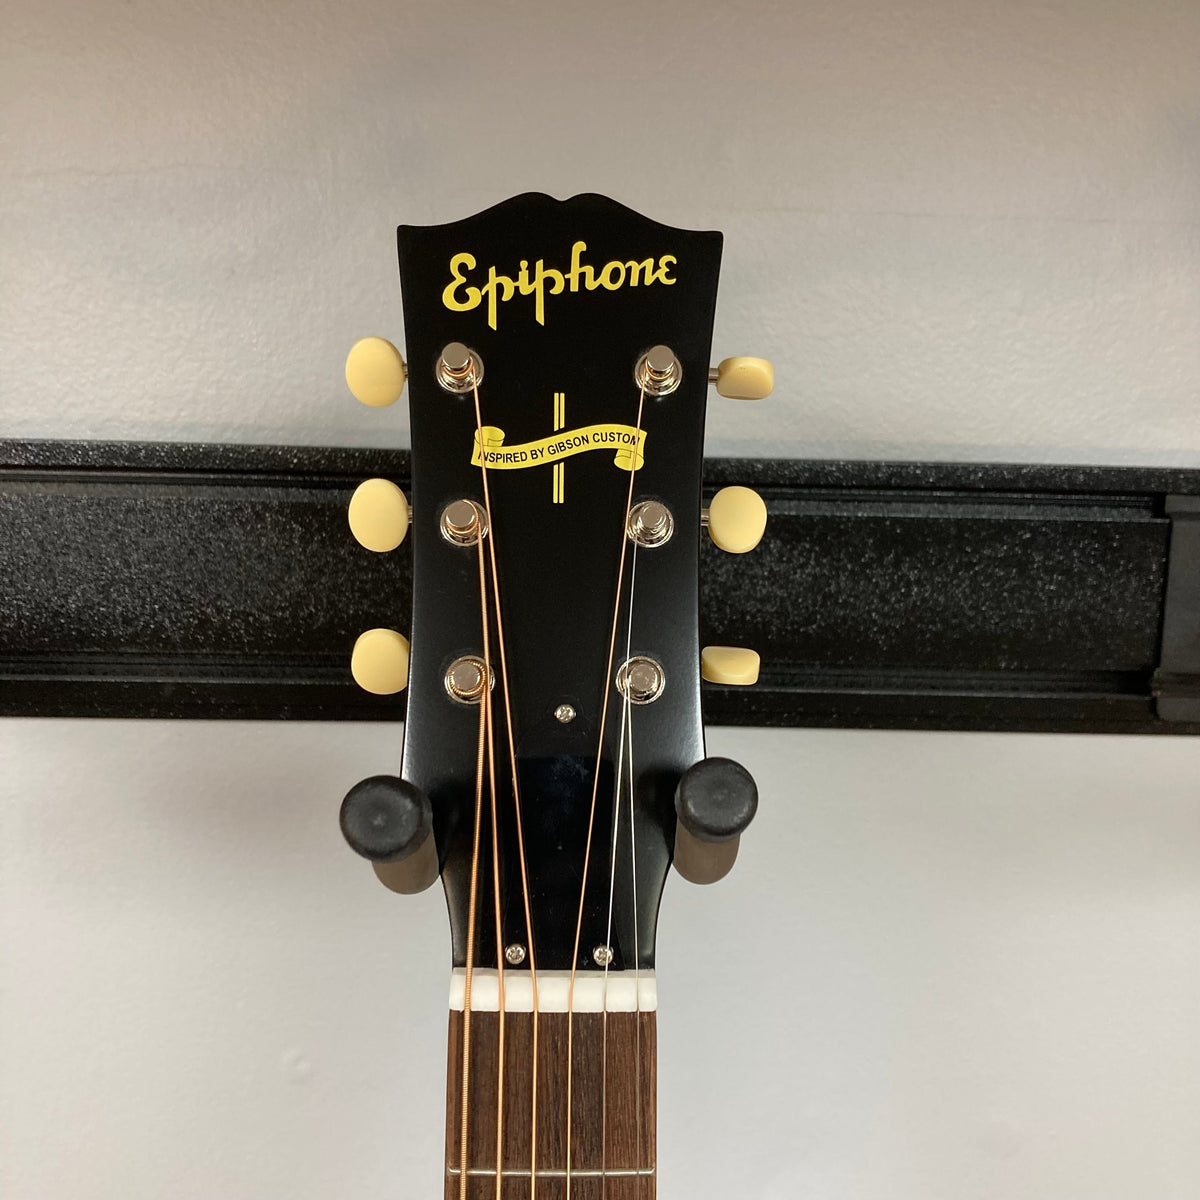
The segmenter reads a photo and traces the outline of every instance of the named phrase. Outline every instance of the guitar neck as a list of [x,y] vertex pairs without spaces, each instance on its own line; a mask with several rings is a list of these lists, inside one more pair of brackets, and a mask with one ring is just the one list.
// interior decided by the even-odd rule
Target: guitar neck
[[[451,998],[447,1069],[446,1200],[656,1200],[656,1007],[653,972],[621,972],[578,974],[568,1015],[569,975],[561,972],[538,972],[538,1014],[533,1014],[529,972],[505,971],[505,1012],[500,1014],[496,971],[473,971],[470,1018],[463,1008],[465,977],[456,971]],[[465,1110],[467,1175],[464,1189],[462,1143]],[[468,1042],[466,1083],[464,1087],[464,1042]]]

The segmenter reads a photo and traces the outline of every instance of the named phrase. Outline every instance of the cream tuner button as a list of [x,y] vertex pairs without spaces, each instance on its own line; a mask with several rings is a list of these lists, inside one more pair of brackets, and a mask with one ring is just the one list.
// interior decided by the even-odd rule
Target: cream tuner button
[[375,628],[363,632],[355,642],[351,658],[351,673],[356,683],[366,691],[380,695],[394,694],[404,689],[407,683],[409,664],[409,642],[404,636],[393,630],[385,628]]
[[382,553],[396,549],[405,538],[409,525],[409,507],[402,491],[391,481],[379,477],[365,481],[357,487],[349,503],[348,520],[351,531],[356,540],[368,550]]
[[747,648],[720,646],[707,646],[701,650],[701,674],[703,679],[709,682],[731,685],[745,686],[757,683],[760,667],[760,655],[756,652]]
[[717,491],[705,513],[710,538],[719,548],[731,553],[745,553],[755,548],[761,540],[765,531],[767,516],[766,506],[761,496],[751,489],[743,486],[730,486]]
[[345,374],[347,385],[357,400],[370,407],[384,407],[393,403],[400,397],[406,378],[406,367],[400,353],[392,343],[381,337],[366,337],[355,343],[347,356]]
[[774,368],[769,360],[756,357],[739,356],[724,359],[718,366],[710,371],[710,380],[715,383],[718,393],[724,397],[745,400],[758,400],[770,395],[774,386]]

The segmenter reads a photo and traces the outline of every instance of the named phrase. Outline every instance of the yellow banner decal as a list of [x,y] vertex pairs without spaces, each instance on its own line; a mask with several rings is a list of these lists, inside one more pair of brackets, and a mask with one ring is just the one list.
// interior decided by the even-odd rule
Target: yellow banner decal
[[480,433],[482,433],[485,463],[488,469],[520,469],[558,462],[574,455],[596,450],[615,451],[614,464],[622,470],[640,469],[643,464],[646,432],[629,425],[614,423],[602,423],[559,432],[544,438],[512,446],[504,446],[505,431],[497,427],[485,426],[475,433],[471,464],[480,466]]

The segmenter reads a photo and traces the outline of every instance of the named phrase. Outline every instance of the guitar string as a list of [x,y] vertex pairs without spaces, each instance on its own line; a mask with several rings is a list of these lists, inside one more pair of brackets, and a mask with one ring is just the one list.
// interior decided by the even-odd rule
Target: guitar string
[[628,783],[632,893],[634,950],[635,1024],[634,1054],[635,1060],[634,1076],[635,1086],[635,1169],[639,1172],[635,1184],[635,1200],[639,1200],[642,1186],[641,1171],[643,1163],[643,1126],[641,1036],[640,954],[638,918],[636,843],[632,730],[632,721],[630,721],[628,754],[627,758],[629,775]]
[[[621,529],[621,543],[613,618],[606,665],[603,679],[597,748],[577,919],[567,1000],[567,1066],[565,1186],[565,1200],[571,1200],[571,1150],[572,1146],[574,994],[577,972],[593,832],[608,708],[608,701],[617,636],[627,543],[628,520],[631,511],[640,446],[636,442],[631,454],[630,477],[624,516]],[[639,399],[635,427],[635,437],[640,434],[645,394],[644,386],[639,389]]]
[[[611,948],[617,857],[620,830],[622,789],[625,785],[625,770],[628,763],[632,851],[633,788],[632,705],[628,688],[623,698],[617,769],[614,778],[614,785],[608,906],[605,944]],[[607,1085],[608,1011],[607,1006],[610,960],[604,963],[602,1021],[601,1187],[602,1200],[606,1199],[607,1147]],[[625,662],[630,661],[636,580],[637,544],[635,540],[630,557],[631,561]],[[632,891],[634,923],[634,981],[636,990],[638,979],[636,916],[637,910],[636,874],[632,878]],[[639,1067],[635,1060],[635,1073]]]
[[481,603],[482,653],[484,664],[484,676],[480,704],[484,712],[487,731],[487,745],[491,830],[493,891],[496,945],[498,1001],[497,1098],[496,1115],[496,1200],[501,1200],[504,1111],[504,1060],[506,1027],[504,959],[499,874],[499,830],[497,818],[495,775],[495,746],[491,689],[492,671],[483,541],[481,536],[477,543]]
[[[484,445],[479,388],[475,382],[473,392],[484,507],[488,527],[487,534],[498,650],[500,659],[506,733],[510,765],[526,934],[526,956],[529,966],[532,1001],[531,1089],[530,1125],[531,1185],[530,1200],[536,1200],[537,1186],[537,1138],[539,1019],[539,996],[530,895],[512,715],[495,541],[496,537],[491,505]],[[497,952],[498,963],[504,954],[498,943]]]
[[[630,697],[625,697],[628,742],[626,760],[628,774],[627,787],[629,814],[630,859],[634,948],[633,961],[635,1000],[634,1020],[635,1026],[634,1059],[635,1101],[635,1168],[640,1172],[642,1165],[642,1121],[640,1037],[641,1033],[640,1006],[640,948],[639,944],[636,843],[634,796],[634,759],[633,752],[632,705]],[[631,573],[629,615],[627,631],[626,662],[631,658],[631,638],[634,608],[633,606],[638,545],[634,542],[631,558]],[[635,1200],[639,1200],[642,1179],[639,1174],[635,1183]]]
[[[460,1091],[460,1163],[461,1173],[459,1193],[460,1200],[467,1200],[468,1175],[470,1166],[468,1159],[470,1057],[472,996],[479,855],[483,806],[483,789],[486,725],[486,711],[481,703],[477,752],[475,813],[471,872],[469,890],[466,968],[464,986],[463,1030]],[[486,617],[485,597],[481,594],[481,609]]]
[[[612,822],[613,830],[610,854],[610,877],[605,945],[611,948],[612,913],[615,888],[616,857],[620,818],[620,794],[623,777],[623,762],[625,743],[627,709],[623,704],[617,768],[614,777],[614,788]],[[601,1200],[606,1197],[607,1146],[607,1070],[608,1020],[607,1002],[610,962],[606,960],[604,964],[601,1011],[602,1015],[601,1098]]]

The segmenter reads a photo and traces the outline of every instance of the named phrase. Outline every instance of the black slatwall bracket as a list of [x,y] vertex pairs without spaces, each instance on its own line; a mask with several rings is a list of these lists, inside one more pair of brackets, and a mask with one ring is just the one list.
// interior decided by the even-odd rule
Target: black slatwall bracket
[[[738,482],[760,490],[769,505],[768,533],[756,552],[731,557],[703,540],[700,623],[705,644],[749,645],[763,654],[763,676],[751,689],[705,686],[705,716],[713,724],[1200,734],[1200,470],[716,459],[705,464],[707,489]],[[346,531],[344,509],[355,483],[374,474],[407,483],[407,453],[356,449],[118,443],[0,442],[0,715],[294,719],[400,719],[404,700],[363,694],[350,681],[346,660],[356,633],[377,624],[407,629],[411,583],[407,550],[380,557],[359,548]]]

